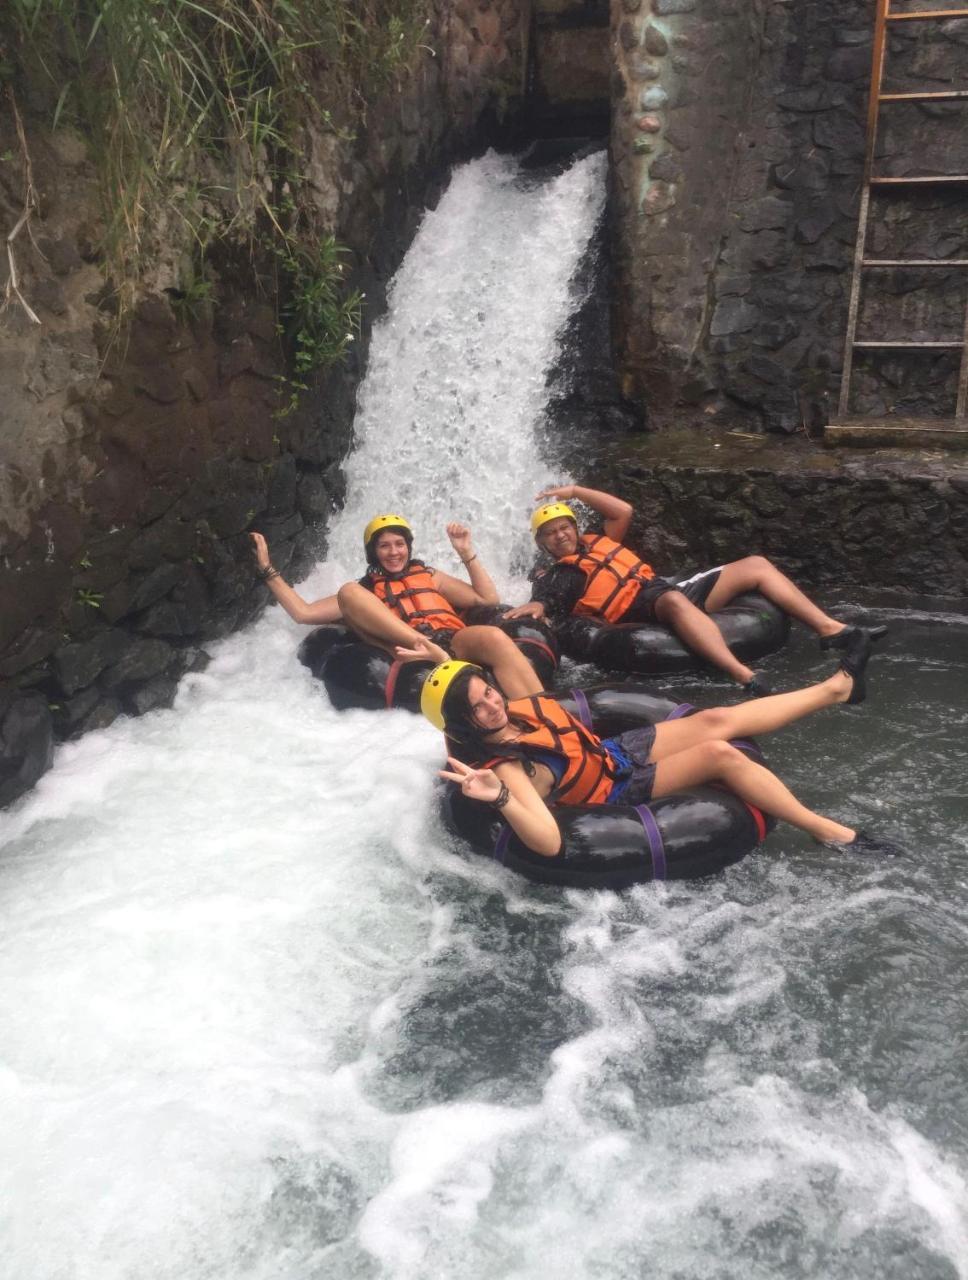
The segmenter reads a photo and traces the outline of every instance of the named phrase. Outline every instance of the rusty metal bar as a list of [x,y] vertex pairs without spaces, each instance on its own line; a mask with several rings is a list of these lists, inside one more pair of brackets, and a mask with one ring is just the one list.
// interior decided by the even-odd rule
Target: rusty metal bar
[[881,259],[865,259],[862,264],[864,268],[896,268],[900,267],[909,268],[934,267],[968,267],[968,259],[911,259],[903,260]]
[[890,10],[890,0],[877,0],[867,120],[867,133],[857,235],[849,299],[842,374],[837,416],[844,419],[848,412],[855,340],[859,308],[870,199],[870,182],[875,154],[880,95],[883,79],[888,14]]
[[858,340],[853,343],[855,348],[874,349],[906,349],[919,350],[942,349],[962,349],[963,341],[921,341],[915,342],[896,340]]
[[925,185],[950,183],[955,184],[968,182],[968,175],[963,174],[955,175],[930,175],[895,177],[887,176],[875,176],[870,179],[872,185]]
[[894,102],[909,101],[913,102],[945,100],[968,99],[968,90],[948,90],[940,91],[905,93],[879,94],[879,102]]
[[968,299],[966,299],[966,307],[962,357],[959,375],[955,416],[956,421],[962,422],[968,419]]
[[886,15],[886,21],[898,21],[937,20],[968,17],[968,9],[958,9],[931,11],[919,11],[908,13],[890,13]]

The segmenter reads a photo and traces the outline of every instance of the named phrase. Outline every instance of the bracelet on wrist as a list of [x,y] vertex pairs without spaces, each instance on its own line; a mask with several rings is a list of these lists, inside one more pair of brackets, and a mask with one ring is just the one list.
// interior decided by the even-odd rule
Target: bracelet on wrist
[[467,559],[461,561],[466,566],[467,566],[479,557],[476,552],[475,554]]
[[271,563],[267,565],[259,567],[256,572],[256,578],[261,581],[265,582],[274,577],[279,576],[279,572]]
[[500,791],[497,797],[491,802],[491,807],[497,810],[503,809],[507,804],[510,798],[510,793],[507,784],[502,781]]

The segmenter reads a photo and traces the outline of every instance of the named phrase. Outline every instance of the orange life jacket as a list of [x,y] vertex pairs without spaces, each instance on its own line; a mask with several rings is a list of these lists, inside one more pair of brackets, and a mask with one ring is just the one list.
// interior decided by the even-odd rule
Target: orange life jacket
[[601,617],[610,622],[619,622],[631,606],[643,583],[655,577],[654,569],[629,549],[603,535],[584,534],[579,538],[584,548],[574,554],[560,557],[556,563],[576,565],[587,575],[584,592],[572,611],[579,616]]
[[[551,698],[540,695],[508,702],[508,713],[517,724],[523,722],[530,726],[515,742],[515,746],[523,748],[526,756],[528,747],[553,752],[563,757],[566,765],[564,774],[547,798],[549,804],[577,805],[606,803],[615,780],[626,775],[626,771],[615,763],[599,739]],[[510,757],[497,755],[482,767],[490,767]]]
[[434,584],[433,572],[418,560],[411,560],[402,574],[391,576],[372,568],[368,571],[366,580],[377,597],[414,629],[423,632],[441,630],[458,631],[466,625]]

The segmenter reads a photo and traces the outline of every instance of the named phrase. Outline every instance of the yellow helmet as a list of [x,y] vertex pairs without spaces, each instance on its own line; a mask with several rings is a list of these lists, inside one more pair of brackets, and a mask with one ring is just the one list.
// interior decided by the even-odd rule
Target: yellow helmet
[[398,528],[406,530],[410,535],[411,541],[413,536],[411,526],[405,518],[399,515],[391,514],[383,514],[373,518],[367,525],[364,531],[363,541],[366,548],[376,533],[388,528]]
[[445,718],[443,712],[443,702],[456,676],[466,668],[486,679],[482,669],[475,664],[460,660],[448,660],[434,668],[427,677],[422,687],[420,705],[422,714],[438,729],[445,730]]
[[564,517],[569,518],[577,523],[575,515],[571,508],[563,502],[557,501],[538,508],[531,517],[531,529],[533,536],[537,535],[542,526],[554,519]]

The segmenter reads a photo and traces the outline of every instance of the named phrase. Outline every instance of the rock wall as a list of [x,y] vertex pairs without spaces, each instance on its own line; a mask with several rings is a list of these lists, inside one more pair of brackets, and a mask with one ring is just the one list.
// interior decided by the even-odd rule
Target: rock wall
[[[619,359],[626,391],[647,407],[653,426],[688,421],[789,431],[822,426],[838,394],[863,161],[874,5],[871,0],[613,0],[614,111],[612,141],[617,217]],[[879,272],[866,292],[858,336],[944,337],[964,323],[965,271]],[[871,249],[883,256],[964,257],[967,222],[964,191],[880,191],[873,204]],[[951,416],[955,359],[949,355],[879,353],[861,358],[852,410],[860,413]],[[968,172],[964,103],[885,106],[878,158],[885,173]],[[968,83],[968,19],[900,25],[891,37],[886,90],[941,88]]]
[[589,461],[583,478],[632,502],[637,512],[629,540],[662,572],[687,572],[755,554],[767,555],[806,588],[876,587],[947,597],[968,597],[968,457],[886,451],[859,459],[845,451],[826,450],[800,438],[721,436],[715,445],[696,431],[669,431],[609,445],[607,452]]
[[[110,292],[99,266],[96,178],[83,139],[65,131],[51,136],[41,115],[25,107],[26,135],[41,209],[16,244],[22,291],[42,322],[36,326],[16,304],[1,316],[0,375],[5,410],[0,439],[0,803],[8,803],[46,768],[51,742],[171,702],[179,675],[205,662],[204,643],[243,624],[262,608],[267,594],[253,579],[245,531],[256,526],[267,534],[276,564],[298,577],[321,549],[320,525],[341,499],[340,461],[349,446],[356,385],[364,364],[369,327],[382,310],[385,287],[450,161],[496,135],[497,119],[512,114],[523,92],[529,15],[526,0],[440,0],[413,70],[339,132],[307,119],[304,154],[320,233],[330,232],[351,250],[349,276],[367,293],[363,338],[347,362],[317,380],[294,414],[280,418],[280,379],[289,371],[277,330],[278,283],[271,262],[225,251],[211,260],[216,282],[210,298],[184,299],[178,245],[162,253],[121,341],[111,341]],[[14,227],[24,200],[19,142],[9,115],[0,125],[0,226]]]

